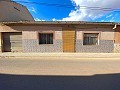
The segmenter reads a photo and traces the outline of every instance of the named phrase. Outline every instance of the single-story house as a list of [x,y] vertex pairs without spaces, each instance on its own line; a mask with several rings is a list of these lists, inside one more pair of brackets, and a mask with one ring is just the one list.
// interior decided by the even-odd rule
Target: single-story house
[[27,22],[1,22],[0,25],[0,51],[3,52],[39,52],[43,53],[50,52],[70,52],[83,53],[87,52],[96,53],[108,53],[119,52],[120,42],[120,27],[114,23],[89,22],[69,21],[47,21],[33,22],[29,22],[25,21]]

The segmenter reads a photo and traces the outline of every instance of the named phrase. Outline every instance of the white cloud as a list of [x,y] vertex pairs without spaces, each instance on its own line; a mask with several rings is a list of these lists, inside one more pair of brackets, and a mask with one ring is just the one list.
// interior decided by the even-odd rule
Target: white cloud
[[105,22],[105,20],[101,20],[101,22]]
[[75,10],[72,10],[69,14],[69,16],[62,19],[64,21],[86,21],[95,20],[95,19],[100,17],[108,13],[110,13],[110,11],[95,10],[91,10],[90,8],[86,9],[84,9],[86,8],[81,6],[94,7],[109,8],[119,8],[119,6],[120,0],[71,0],[71,1],[75,6],[76,4]]
[[29,8],[29,11],[36,13],[37,13],[35,8],[34,7],[30,7],[32,8]]
[[115,21],[114,18],[116,17],[112,17],[110,21],[110,22],[114,22]]
[[106,18],[109,18],[113,16],[113,14],[109,14],[111,15],[106,16]]
[[44,21],[46,20],[42,20],[38,18],[34,18],[35,21]]
[[53,21],[57,21],[54,17],[52,20]]
[[54,19],[53,17],[52,21],[63,21],[55,18]]
[[40,19],[38,18],[34,18],[35,21],[40,21]]

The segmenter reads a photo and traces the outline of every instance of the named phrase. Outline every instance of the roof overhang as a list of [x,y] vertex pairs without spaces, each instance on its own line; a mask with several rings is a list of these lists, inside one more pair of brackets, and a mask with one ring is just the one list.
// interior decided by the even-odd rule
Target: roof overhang
[[106,25],[111,26],[115,25],[115,23],[109,22],[89,22],[75,21],[34,21],[36,22],[32,21],[34,22],[25,21],[22,21],[18,22],[0,22],[0,24],[7,25],[103,25],[108,26]]

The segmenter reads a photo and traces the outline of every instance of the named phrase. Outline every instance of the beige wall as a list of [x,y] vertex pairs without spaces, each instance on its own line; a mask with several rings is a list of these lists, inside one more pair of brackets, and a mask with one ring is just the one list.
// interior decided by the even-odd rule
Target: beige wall
[[[24,27],[22,28],[23,32],[22,30],[23,38],[24,39],[37,39],[38,37],[38,33],[54,33],[54,39],[62,39],[62,28],[58,27],[54,28],[56,27],[44,27],[40,26],[34,27],[36,26],[31,26],[31,28],[27,27]],[[26,35],[27,35],[27,36],[26,37]],[[28,37],[28,35],[29,35],[29,36]]]
[[52,27],[48,26],[50,27],[42,26],[12,26],[0,25],[0,32],[22,32],[23,36],[23,39],[37,39],[38,37],[38,33],[55,33],[54,36],[55,39],[62,39],[62,28],[60,27]]
[[23,32],[20,30],[19,29],[20,28],[16,29],[18,28],[14,28],[9,26],[4,25],[0,25],[0,32]]
[[118,24],[117,27],[115,30],[115,34],[113,35],[115,35],[115,39],[114,50],[115,53],[120,53],[120,26]]
[[55,31],[55,39],[62,40],[62,30],[60,31]]
[[23,31],[22,34],[22,39],[38,39],[37,35],[37,31]]
[[0,21],[22,21],[26,20],[30,21],[34,21],[33,17],[31,15],[28,11],[26,7],[17,3],[8,1],[0,1]]
[[115,42],[116,44],[120,44],[120,26],[117,26],[116,30],[115,28]]
[[108,32],[101,32],[101,40],[114,40],[114,32],[110,32],[112,31]]
[[[32,38],[34,39],[38,38],[38,33],[55,33],[54,36],[55,34],[54,38],[57,39],[62,39],[62,27],[58,27],[46,26],[12,26],[0,25],[0,32],[22,32],[23,34],[23,39],[29,38],[32,39]],[[83,37],[83,34],[86,33],[97,33],[101,34],[99,36],[101,37],[98,37],[102,40],[114,40],[114,30],[113,30],[110,28],[99,28],[95,29],[76,29],[76,39],[81,39],[82,41]],[[25,36],[25,34],[29,34],[29,36]]]
[[82,41],[83,37],[83,34],[86,33],[99,33],[100,35],[99,36],[100,40],[114,40],[114,31],[110,28],[95,28],[91,29],[77,29],[76,35],[76,39],[81,39]]

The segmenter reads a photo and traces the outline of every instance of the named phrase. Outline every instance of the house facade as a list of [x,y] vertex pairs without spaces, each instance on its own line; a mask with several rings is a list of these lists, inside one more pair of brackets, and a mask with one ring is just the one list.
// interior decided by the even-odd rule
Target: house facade
[[33,52],[37,52],[44,53],[51,52],[55,52],[80,53],[112,53],[118,51],[116,50],[115,49],[115,45],[118,49],[117,45],[120,44],[119,33],[114,31],[120,31],[120,27],[119,30],[118,30],[114,23],[103,23],[83,22],[65,22],[60,21],[56,22],[4,22],[0,24],[0,47],[1,45],[0,51],[3,52],[28,52],[26,53]]

